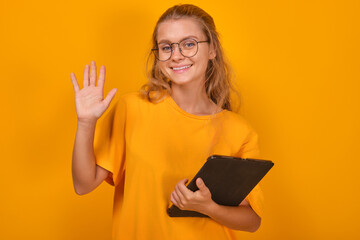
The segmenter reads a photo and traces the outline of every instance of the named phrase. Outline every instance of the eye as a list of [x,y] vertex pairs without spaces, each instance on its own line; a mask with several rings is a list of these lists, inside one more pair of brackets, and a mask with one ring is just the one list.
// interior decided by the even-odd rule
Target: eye
[[196,42],[193,40],[184,40],[181,44],[182,48],[186,50],[187,49],[192,49],[195,45],[196,47]]
[[169,45],[162,45],[164,46],[160,46],[160,50],[164,52],[171,52],[171,46]]

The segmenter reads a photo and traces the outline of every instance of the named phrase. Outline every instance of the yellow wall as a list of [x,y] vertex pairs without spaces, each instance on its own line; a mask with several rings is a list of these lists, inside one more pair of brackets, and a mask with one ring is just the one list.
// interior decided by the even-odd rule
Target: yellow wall
[[[202,7],[212,15],[222,36],[223,44],[236,72],[244,103],[241,111],[259,133],[263,158],[272,160],[277,164],[264,179],[263,184],[266,200],[266,211],[261,228],[256,234],[243,234],[245,239],[359,239],[358,225],[359,207],[359,122],[360,118],[359,49],[359,1],[280,1],[236,1],[200,0],[192,2]],[[84,65],[92,60],[107,67],[106,92],[115,86],[119,89],[116,98],[122,93],[138,89],[144,81],[144,63],[154,25],[161,13],[179,1],[117,1],[113,0],[99,1],[20,1],[0,0],[1,135],[0,200],[0,239],[111,239],[112,187],[104,183],[94,192],[85,196],[77,196],[72,188],[71,169],[72,147],[76,129],[76,118],[70,72],[75,72],[80,84]]]

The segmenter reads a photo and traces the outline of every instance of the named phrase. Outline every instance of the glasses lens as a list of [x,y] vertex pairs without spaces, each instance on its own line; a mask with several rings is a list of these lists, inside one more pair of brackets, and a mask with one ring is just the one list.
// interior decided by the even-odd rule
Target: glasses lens
[[159,44],[158,49],[154,51],[154,53],[157,59],[161,61],[165,61],[169,59],[171,56],[171,50],[172,52],[171,45],[169,44]]
[[198,48],[197,42],[195,40],[191,39],[186,39],[180,42],[181,53],[186,57],[190,57],[194,56],[197,52]]

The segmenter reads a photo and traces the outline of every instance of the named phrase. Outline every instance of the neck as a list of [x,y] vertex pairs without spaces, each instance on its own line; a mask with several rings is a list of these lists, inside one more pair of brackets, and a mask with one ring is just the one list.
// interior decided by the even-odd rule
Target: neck
[[207,97],[206,93],[205,86],[201,84],[196,84],[198,85],[192,84],[190,87],[190,84],[183,85],[179,85],[173,84],[172,87],[172,92],[171,96],[178,106],[185,111],[192,114],[197,115],[210,115],[216,112],[216,105]]

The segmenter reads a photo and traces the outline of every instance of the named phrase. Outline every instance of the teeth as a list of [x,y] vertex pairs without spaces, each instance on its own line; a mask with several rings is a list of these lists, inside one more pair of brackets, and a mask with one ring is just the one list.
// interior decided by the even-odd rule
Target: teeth
[[190,67],[192,65],[190,65],[186,66],[177,68],[173,68],[173,70],[180,70],[185,69]]

